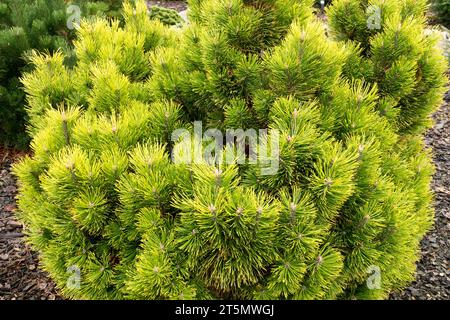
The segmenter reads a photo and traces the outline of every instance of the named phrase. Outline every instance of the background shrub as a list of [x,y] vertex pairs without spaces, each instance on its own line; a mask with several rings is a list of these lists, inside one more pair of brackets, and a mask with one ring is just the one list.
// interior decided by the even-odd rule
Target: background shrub
[[[0,4],[0,144],[15,145],[24,149],[28,144],[29,139],[25,131],[26,114],[24,109],[25,101],[25,95],[19,81],[20,76],[24,71],[29,71],[31,67],[27,62],[27,55],[33,50],[52,52],[59,50],[69,53],[74,32],[66,27],[69,16],[67,12],[68,4],[63,0],[25,0],[21,1],[9,0],[2,0]],[[119,8],[121,1],[114,0],[110,1],[88,1],[72,2],[81,6],[83,18],[98,14],[115,17],[119,15]],[[68,53],[66,62],[70,63],[72,59]]]
[[151,6],[149,15],[150,19],[157,19],[166,25],[174,25],[181,24],[183,21],[182,17],[180,16],[176,10],[157,6]]
[[430,1],[431,5],[431,9],[438,19],[438,21],[448,28],[450,28],[450,1],[448,0],[432,0]]

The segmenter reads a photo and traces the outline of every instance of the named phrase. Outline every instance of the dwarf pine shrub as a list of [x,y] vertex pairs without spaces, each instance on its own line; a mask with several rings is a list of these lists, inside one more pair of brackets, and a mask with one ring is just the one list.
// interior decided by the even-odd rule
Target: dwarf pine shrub
[[[28,98],[33,154],[14,166],[20,185],[18,203],[31,245],[40,252],[42,267],[50,274],[66,297],[87,299],[350,299],[381,299],[413,280],[420,240],[433,222],[432,196],[429,185],[434,167],[419,135],[404,134],[396,121],[378,109],[385,97],[379,81],[354,76],[349,70],[349,59],[356,54],[346,42],[327,38],[324,25],[312,16],[313,1],[281,0],[191,0],[190,24],[181,30],[168,28],[148,17],[145,1],[124,4],[124,27],[100,19],[80,25],[75,43],[77,62],[72,70],[63,66],[64,54],[33,55],[36,70],[22,78]],[[371,56],[366,54],[355,61],[366,65]],[[385,44],[395,47],[396,38],[388,37]],[[266,129],[254,139],[250,132]],[[436,67],[434,76],[443,80]]]
[[149,15],[150,19],[156,19],[162,22],[163,24],[171,26],[174,25],[178,25],[182,23],[183,22],[183,18],[179,15],[177,11],[173,9],[156,6],[152,6],[150,9]]
[[368,83],[377,84],[381,98],[378,103],[377,109],[395,123],[398,131],[405,133],[420,133],[430,126],[431,121],[429,116],[440,104],[446,79],[442,75],[447,69],[445,59],[437,45],[441,38],[440,33],[430,34],[425,33],[427,0],[413,1],[408,0],[400,1],[373,1],[367,2],[356,0],[338,0],[328,9],[331,31],[336,40],[347,42],[350,52],[344,67],[344,75],[349,79],[361,79]]
[[[26,114],[24,109],[25,101],[25,94],[19,79],[22,73],[32,70],[27,57],[31,50],[53,52],[61,50],[67,53],[71,50],[71,43],[75,33],[67,27],[68,22],[78,18],[87,18],[93,15],[104,15],[110,17],[118,14],[113,8],[120,9],[122,0],[96,1],[90,1],[82,0],[69,2],[62,0],[0,0],[0,144],[14,145],[25,149],[29,139],[25,132]],[[72,9],[69,4],[78,5],[78,9]],[[72,59],[66,56],[66,62],[69,63]]]

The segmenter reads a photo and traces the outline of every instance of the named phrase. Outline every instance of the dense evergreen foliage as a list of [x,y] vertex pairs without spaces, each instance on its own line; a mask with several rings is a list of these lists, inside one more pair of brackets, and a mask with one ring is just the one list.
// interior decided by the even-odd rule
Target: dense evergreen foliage
[[179,25],[184,22],[183,21],[182,17],[180,16],[176,10],[157,6],[152,6],[150,9],[149,15],[150,19],[157,19],[163,23],[163,24],[171,26],[174,25]]
[[[213,298],[304,299],[383,299],[393,290],[400,289],[413,279],[420,241],[432,223],[431,160],[418,132],[429,123],[429,114],[439,103],[437,96],[443,92],[443,59],[434,46],[434,37],[424,33],[423,8],[412,1],[391,0],[380,30],[369,32],[340,15],[349,4],[360,22],[364,20],[366,1],[339,1],[330,9],[333,38],[326,36],[325,26],[312,15],[313,0],[190,0],[190,24],[181,30],[169,28],[148,18],[145,1],[124,4],[124,26],[99,19],[81,24],[75,43],[76,64],[72,70],[64,66],[64,53],[32,56],[36,69],[22,78],[28,98],[33,154],[14,166],[21,187],[18,199],[21,220],[25,223],[29,242],[40,252],[42,264],[66,297],[94,299],[209,299]],[[268,129],[267,135],[259,136],[257,150],[279,148],[279,154],[261,155],[257,163],[252,163],[249,148],[226,162],[226,151],[235,150],[229,145],[205,159],[199,152],[194,121],[202,121],[203,130],[212,129]],[[175,161],[193,152],[185,139],[193,134],[195,163]],[[276,171],[266,174],[267,162],[280,161]],[[171,133],[183,127],[185,134],[175,140]],[[426,106],[414,102],[427,94]]]
[[[27,56],[32,49],[51,52],[59,50],[70,52],[70,44],[75,32],[67,27],[67,21],[77,12],[68,10],[70,4],[63,0],[0,0],[0,144],[12,144],[22,148],[26,147],[29,139],[25,133],[26,114],[24,109],[25,97],[19,78],[22,73],[31,69],[27,62]],[[122,2],[117,0],[101,1],[90,1],[83,0],[70,2],[79,6],[81,19],[94,15],[117,16]]]
[[352,0],[336,0],[328,12],[332,34],[336,39],[348,43],[350,54],[344,69],[344,75],[350,79],[361,79],[368,83],[377,84],[381,98],[378,104],[378,110],[398,127],[398,131],[406,133],[420,133],[430,126],[430,115],[440,104],[446,79],[442,75],[447,69],[446,61],[436,43],[442,39],[439,33],[429,34],[425,33],[427,0],[383,1],[371,1],[369,6],[366,1]]
[[450,1],[448,0],[430,0],[431,4],[431,9],[438,19],[438,21],[442,23],[448,28],[450,28]]

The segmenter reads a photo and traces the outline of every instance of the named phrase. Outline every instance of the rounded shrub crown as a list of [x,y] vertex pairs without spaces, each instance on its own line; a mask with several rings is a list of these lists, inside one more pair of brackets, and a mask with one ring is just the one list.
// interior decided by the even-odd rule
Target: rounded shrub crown
[[66,52],[65,63],[70,64],[73,58],[70,53],[72,49],[71,44],[76,32],[70,27],[80,17],[87,18],[99,15],[110,17],[120,15],[116,10],[121,7],[122,0],[95,1],[81,0],[74,1],[56,0],[1,0],[0,5],[0,144],[8,145],[26,149],[29,142],[29,138],[26,133],[26,112],[24,108],[26,97],[19,79],[22,73],[32,71],[28,57],[31,50],[38,50],[42,52],[55,52],[59,50]]
[[[76,43],[77,64],[72,70],[62,66],[62,55],[35,55],[36,70],[22,78],[28,95],[33,155],[14,166],[20,183],[19,208],[32,244],[40,252],[42,264],[66,296],[78,298],[193,299],[231,298],[284,299],[380,298],[412,281],[419,242],[432,220],[430,181],[433,168],[420,137],[402,133],[392,119],[380,112],[379,106],[384,97],[375,83],[348,75],[349,46],[326,37],[325,27],[310,15],[311,1],[274,0],[270,1],[211,0],[190,2],[191,24],[178,32],[148,19],[145,1],[124,4],[125,27],[99,20],[81,25]],[[238,134],[223,147],[223,140],[238,130],[245,133],[263,129],[253,144]],[[382,281],[366,281],[374,271]],[[203,152],[210,146],[216,147],[214,152]],[[196,130],[201,120],[202,130]]]
[[413,1],[409,0],[397,1],[390,1],[378,0],[373,1],[345,0],[336,0],[328,10],[331,32],[335,39],[346,42],[349,48],[349,55],[344,70],[344,75],[350,79],[362,79],[368,83],[378,84],[380,98],[377,109],[394,123],[398,131],[404,133],[421,133],[431,124],[430,115],[440,104],[447,79],[443,75],[447,69],[447,63],[437,44],[441,35],[426,29],[426,12],[427,0]]

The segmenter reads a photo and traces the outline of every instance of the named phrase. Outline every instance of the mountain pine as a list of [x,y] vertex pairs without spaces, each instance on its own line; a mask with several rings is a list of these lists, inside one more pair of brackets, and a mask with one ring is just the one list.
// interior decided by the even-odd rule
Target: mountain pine
[[157,19],[163,23],[163,24],[171,26],[172,25],[179,25],[183,22],[183,18],[179,15],[177,11],[173,9],[156,6],[152,6],[150,9],[149,16],[152,19]]
[[[351,57],[364,72],[379,70],[367,67],[380,51],[361,53],[372,37],[361,31],[353,44],[326,36],[326,27],[312,16],[313,1],[281,0],[190,0],[190,24],[179,31],[149,19],[145,1],[124,2],[124,25],[99,19],[82,23],[75,42],[76,64],[71,70],[64,65],[64,53],[33,55],[35,71],[22,77],[28,99],[33,154],[14,166],[20,185],[18,200],[21,220],[25,223],[29,242],[40,252],[42,268],[48,271],[66,297],[89,299],[381,299],[413,280],[420,240],[432,224],[433,213],[430,183],[433,166],[420,136],[404,130],[403,123],[416,124],[402,111],[394,118],[379,109],[395,100],[382,85],[386,78],[364,77],[351,69]],[[211,143],[209,133],[219,133],[228,136],[231,130],[268,130],[258,138],[255,151],[248,140],[235,137],[246,148],[236,153],[236,146],[227,145],[206,157],[195,148],[221,144],[221,136]],[[417,49],[417,64],[426,49],[437,65],[440,59],[422,29],[409,35],[431,45]],[[438,91],[443,80],[440,67],[423,67]],[[421,81],[416,78],[395,97],[407,100]],[[265,148],[271,151],[252,162],[251,153]],[[394,57],[395,65],[408,70],[410,61]],[[412,16],[408,21],[422,28],[421,17]],[[278,163],[276,170],[267,175],[267,163]],[[200,120],[203,131],[195,132]],[[176,140],[173,132],[183,132]],[[425,108],[429,113],[435,106]]]
[[[28,56],[31,50],[45,51],[52,53],[59,50],[69,53],[71,49],[71,42],[76,34],[66,26],[71,17],[76,17],[76,11],[70,11],[70,4],[80,5],[80,18],[87,18],[93,15],[107,15],[111,17],[119,13],[112,14],[114,9],[120,9],[122,1],[115,0],[90,2],[85,0],[69,2],[62,0],[0,0],[0,144],[14,145],[21,148],[27,148],[29,138],[25,132],[26,114],[24,109],[25,101],[25,94],[19,79],[21,74],[32,69],[28,62]],[[68,56],[65,63],[71,64],[72,58]]]
[[427,0],[413,1],[408,0],[398,1],[380,1],[338,0],[328,10],[331,32],[335,39],[345,42],[350,50],[344,70],[344,75],[349,79],[361,79],[368,83],[376,84],[381,97],[377,109],[394,123],[400,133],[421,133],[431,125],[430,115],[440,104],[444,92],[443,88],[446,83],[446,78],[442,76],[447,69],[447,64],[443,55],[437,44],[441,39],[441,34],[426,30],[426,18]]

